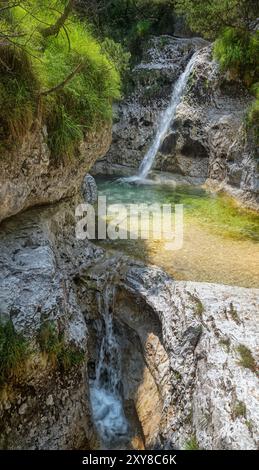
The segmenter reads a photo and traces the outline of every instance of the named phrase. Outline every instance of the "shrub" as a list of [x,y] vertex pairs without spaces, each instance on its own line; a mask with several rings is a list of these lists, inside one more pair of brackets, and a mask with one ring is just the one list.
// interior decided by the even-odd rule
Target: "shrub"
[[82,363],[84,359],[84,353],[72,347],[65,344],[64,337],[63,333],[58,332],[54,322],[47,322],[42,324],[39,332],[38,339],[41,351],[41,352],[46,354],[50,362],[54,367],[58,367],[63,370],[67,370],[73,367]]
[[240,77],[249,88],[254,82],[259,72],[259,32],[251,33],[248,31],[243,31],[232,28],[226,28],[224,31],[216,41],[214,47],[214,55],[224,70],[228,70],[236,77]]
[[28,343],[22,335],[17,333],[14,328],[13,324],[11,320],[10,320],[5,323],[0,323],[0,385],[3,385],[10,377],[18,375],[23,368],[24,364],[30,353],[30,351]]
[[[1,101],[5,100],[8,113],[1,107],[0,115],[1,131],[3,135],[11,134],[14,140],[17,134],[16,130],[22,128],[21,134],[30,127],[28,121],[37,118],[42,117],[47,126],[51,150],[56,157],[60,157],[73,154],[78,143],[87,132],[112,119],[112,100],[120,97],[120,78],[110,56],[106,55],[100,44],[94,39],[87,25],[82,23],[75,16],[70,16],[65,27],[60,30],[58,34],[45,37],[41,34],[41,28],[47,24],[54,24],[64,7],[63,1],[55,1],[51,7],[51,3],[44,0],[36,0],[32,8],[24,11],[23,5],[13,8],[6,19],[10,28],[21,33],[15,40],[15,46],[6,46],[6,54],[11,56],[6,68],[3,64],[6,58],[1,56],[1,71],[5,69],[4,79],[0,78],[0,97]],[[63,83],[65,84],[50,93],[45,92]],[[40,110],[43,116],[35,116],[35,112]],[[15,57],[15,67],[11,64]]]

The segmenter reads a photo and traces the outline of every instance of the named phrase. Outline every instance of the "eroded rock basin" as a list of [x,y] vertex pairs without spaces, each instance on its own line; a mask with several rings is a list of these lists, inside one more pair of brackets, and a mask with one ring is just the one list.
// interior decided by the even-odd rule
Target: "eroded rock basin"
[[[125,204],[128,208],[130,204],[158,204],[160,209],[163,204],[171,204],[173,209],[178,204],[183,204],[184,214],[184,221],[183,244],[181,249],[171,251],[166,248],[166,243],[165,239],[156,240],[152,235],[152,221],[150,215],[150,229],[146,240],[108,240],[100,242],[103,246],[122,251],[129,255],[149,263],[160,266],[175,279],[215,283],[248,287],[259,287],[259,216],[255,213],[235,206],[232,200],[226,196],[209,192],[199,186],[162,184],[147,184],[135,185],[118,183],[115,178],[97,178],[99,194],[107,196],[107,204]],[[135,216],[135,220],[131,221],[131,227],[137,227],[139,219]],[[174,224],[174,214],[172,214],[172,221],[167,221]]]

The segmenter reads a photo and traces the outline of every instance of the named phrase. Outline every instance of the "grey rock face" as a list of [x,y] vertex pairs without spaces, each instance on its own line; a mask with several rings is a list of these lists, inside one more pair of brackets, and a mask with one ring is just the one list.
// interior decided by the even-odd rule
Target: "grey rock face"
[[[243,363],[239,351],[240,344],[244,345],[258,361],[258,339],[256,332],[256,319],[259,306],[259,290],[190,282],[175,282],[159,269],[154,267],[149,267],[125,259],[105,261],[105,273],[109,270],[108,266],[117,266],[117,292],[115,304],[116,333],[121,344],[121,359],[123,366],[123,379],[125,402],[133,401],[143,430],[147,447],[184,448],[191,438],[195,438],[200,448],[209,449],[256,449],[258,444],[258,425],[259,421],[258,408],[258,380],[255,369],[246,368]],[[88,273],[89,281],[98,278],[102,263]]]
[[[85,263],[89,259],[94,260],[95,247],[75,246],[73,215],[74,207],[66,203],[43,210],[36,209],[22,214],[2,223],[0,241],[0,261],[1,265],[0,280],[0,321],[12,320],[15,330],[27,339],[31,352],[17,377],[10,377],[8,385],[0,386],[0,448],[17,449],[73,449],[93,445],[96,436],[91,417],[86,364],[88,360],[87,351],[87,328],[77,295],[73,279],[83,258]],[[65,370],[57,364],[52,362],[48,355],[41,352],[39,344],[39,335],[43,325],[54,324],[56,331],[60,333],[67,351],[76,351],[85,357],[77,365]],[[76,248],[72,256],[72,244]]]
[[74,196],[78,191],[81,185],[83,177],[96,160],[107,152],[111,139],[111,130],[109,126],[104,127],[98,132],[94,132],[88,135],[86,140],[80,144],[77,155],[73,159],[56,162],[55,158],[51,157],[47,142],[47,133],[46,128],[40,129],[35,134],[28,133],[20,147],[1,155],[0,162],[0,221],[25,209],[32,206],[56,202],[66,197]]
[[96,183],[94,179],[90,174],[86,174],[83,180],[82,188],[82,192],[84,199],[86,203],[93,204],[97,201],[98,197],[98,191]]

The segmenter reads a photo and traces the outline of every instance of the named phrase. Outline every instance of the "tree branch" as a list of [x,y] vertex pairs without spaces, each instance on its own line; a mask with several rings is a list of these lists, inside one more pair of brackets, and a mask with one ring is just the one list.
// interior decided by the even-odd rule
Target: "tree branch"
[[74,2],[74,0],[69,0],[63,12],[59,18],[57,19],[56,23],[55,23],[47,28],[41,29],[41,34],[45,37],[47,37],[53,35],[57,35],[67,19],[72,9]]
[[65,87],[66,84],[73,79],[74,76],[78,73],[79,73],[82,68],[83,65],[82,64],[78,64],[76,68],[61,82],[55,86],[47,90],[43,91],[38,94],[41,96],[45,96],[49,94],[53,93]]

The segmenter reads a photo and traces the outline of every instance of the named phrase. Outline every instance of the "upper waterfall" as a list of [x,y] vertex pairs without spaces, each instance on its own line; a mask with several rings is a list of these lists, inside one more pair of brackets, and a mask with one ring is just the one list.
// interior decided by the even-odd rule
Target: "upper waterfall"
[[178,79],[174,85],[170,102],[166,110],[162,113],[160,121],[157,132],[151,145],[144,157],[139,167],[137,175],[127,178],[122,178],[123,181],[131,182],[145,180],[153,165],[155,158],[164,139],[165,138],[169,128],[175,117],[176,111],[185,90],[186,85],[194,64],[198,51],[192,55],[185,69]]

